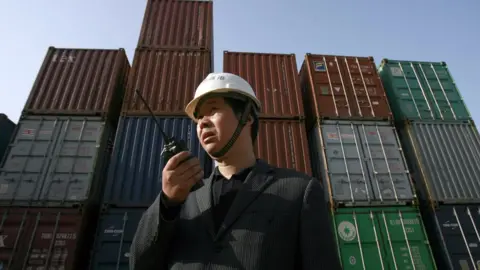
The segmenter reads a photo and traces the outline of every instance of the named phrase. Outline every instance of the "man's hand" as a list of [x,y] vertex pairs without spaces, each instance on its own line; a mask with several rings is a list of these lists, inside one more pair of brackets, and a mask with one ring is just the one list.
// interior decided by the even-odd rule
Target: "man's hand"
[[204,172],[197,157],[190,157],[191,153],[186,150],[175,155],[168,161],[163,170],[162,177],[162,188],[163,192],[169,200],[179,203],[185,201],[193,185],[197,182],[203,179]]

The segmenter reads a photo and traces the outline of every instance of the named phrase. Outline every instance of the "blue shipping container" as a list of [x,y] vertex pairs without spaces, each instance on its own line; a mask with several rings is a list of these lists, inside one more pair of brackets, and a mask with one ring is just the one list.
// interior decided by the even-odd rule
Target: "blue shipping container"
[[[147,207],[154,201],[161,189],[161,176],[164,165],[162,161],[161,153],[163,146],[163,140],[155,121],[149,116],[144,116],[140,117],[121,117],[118,130],[116,137],[106,185],[103,202],[106,204],[114,205],[120,207]],[[204,170],[204,175],[209,176],[212,170],[212,160],[202,148],[196,134],[196,124],[188,118],[184,117],[167,117],[162,118],[157,118],[166,134],[183,140],[192,153],[199,158]]]
[[148,208],[111,208],[108,212],[101,214],[95,238],[94,248],[92,252],[91,263],[90,270],[124,269],[129,270],[128,263],[129,250],[138,225],[143,213]]
[[5,153],[16,125],[4,114],[0,114],[0,163]]

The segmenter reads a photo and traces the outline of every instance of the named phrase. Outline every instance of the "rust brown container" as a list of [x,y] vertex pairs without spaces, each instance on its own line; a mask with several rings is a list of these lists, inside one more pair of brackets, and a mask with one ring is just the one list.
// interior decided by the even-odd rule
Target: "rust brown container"
[[304,118],[304,109],[299,80],[295,54],[274,54],[225,51],[223,61],[223,71],[239,75],[250,83],[262,104],[261,118],[296,118],[300,119]]
[[294,169],[300,172],[306,173],[307,175],[312,176],[308,145],[304,121],[296,120],[269,120],[264,119],[259,121],[259,133],[255,145],[255,153],[257,157],[265,160],[272,165],[283,168],[287,168]]
[[348,119],[391,120],[392,115],[382,83],[377,72],[373,57],[362,57],[306,54],[305,58],[300,71],[301,84],[308,122],[307,126],[311,126],[315,118],[330,119]]
[[138,43],[138,47],[144,47],[170,49],[175,48],[194,49],[213,50],[213,1],[178,1],[156,0],[148,0]]
[[135,92],[137,88],[147,101],[149,106],[156,115],[163,116],[185,116],[184,108],[193,97],[196,88],[212,70],[212,54],[206,51],[190,50],[137,49],[135,55],[133,66],[128,81],[127,91],[122,110],[122,114],[127,115],[149,115],[148,110]]
[[38,74],[24,109],[24,113],[32,114],[95,115],[119,114],[124,93],[126,81],[130,67],[126,53],[123,49],[115,50],[91,49],[71,49],[50,47]]
[[90,246],[93,242],[93,234],[96,222],[95,220],[88,220],[87,215],[77,209],[35,208],[37,209],[21,208],[7,208],[1,207],[0,212],[2,219],[0,237],[0,243],[3,247],[0,250],[0,260],[3,264],[3,269],[9,270],[24,269],[52,269],[79,270],[88,268],[88,258],[90,250]]

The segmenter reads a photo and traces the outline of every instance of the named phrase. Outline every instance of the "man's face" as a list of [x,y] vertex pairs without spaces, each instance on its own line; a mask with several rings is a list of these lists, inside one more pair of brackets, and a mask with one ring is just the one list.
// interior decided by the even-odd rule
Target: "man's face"
[[220,150],[230,139],[237,127],[238,121],[231,107],[226,103],[222,97],[212,97],[203,102],[197,109],[198,116],[197,135],[203,148],[209,153],[213,153]]

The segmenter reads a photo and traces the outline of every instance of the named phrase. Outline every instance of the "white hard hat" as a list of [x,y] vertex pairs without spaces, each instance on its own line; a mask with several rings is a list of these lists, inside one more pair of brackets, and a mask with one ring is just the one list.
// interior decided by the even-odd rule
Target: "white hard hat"
[[200,84],[197,88],[195,94],[193,100],[188,103],[185,109],[185,111],[190,118],[196,122],[197,120],[194,115],[197,105],[201,98],[208,94],[217,93],[235,93],[246,97],[251,99],[257,107],[257,111],[261,111],[261,103],[257,98],[253,89],[249,83],[241,77],[234,74],[228,73],[210,73]]

